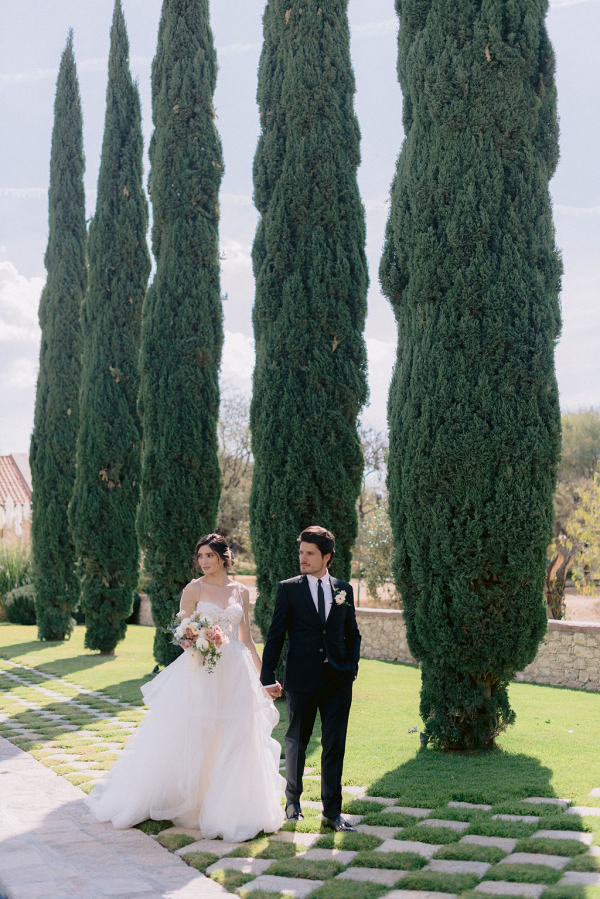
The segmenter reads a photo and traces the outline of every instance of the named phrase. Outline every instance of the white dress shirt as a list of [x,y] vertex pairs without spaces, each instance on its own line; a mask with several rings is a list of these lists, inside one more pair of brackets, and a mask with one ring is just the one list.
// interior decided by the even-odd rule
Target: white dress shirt
[[[327,572],[321,580],[324,595],[325,613],[326,621],[328,617],[333,603],[333,592],[329,572]],[[318,613],[318,578],[311,574],[307,574],[308,585],[317,611]]]

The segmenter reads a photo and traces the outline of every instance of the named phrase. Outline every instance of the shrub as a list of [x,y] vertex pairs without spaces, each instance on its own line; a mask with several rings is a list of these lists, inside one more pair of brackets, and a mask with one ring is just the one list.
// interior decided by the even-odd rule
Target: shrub
[[33,584],[29,583],[9,591],[4,598],[4,604],[6,615],[6,619],[11,623],[25,625],[36,625],[35,596],[35,588]]

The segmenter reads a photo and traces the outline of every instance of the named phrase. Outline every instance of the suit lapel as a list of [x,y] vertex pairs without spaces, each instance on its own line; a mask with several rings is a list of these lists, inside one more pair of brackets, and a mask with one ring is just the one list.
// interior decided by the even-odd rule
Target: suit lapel
[[321,627],[321,620],[317,611],[309,586],[307,577],[303,574],[300,584],[302,593],[306,601],[309,605],[311,610],[319,624]]

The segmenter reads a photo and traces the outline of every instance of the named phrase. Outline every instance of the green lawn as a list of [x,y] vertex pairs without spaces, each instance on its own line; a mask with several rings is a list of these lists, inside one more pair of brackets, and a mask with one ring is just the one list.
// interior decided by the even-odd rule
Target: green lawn
[[[407,665],[364,660],[355,687],[344,772],[345,783],[368,786],[371,795],[398,797],[398,805],[420,805],[436,809],[453,799],[496,804],[529,796],[569,797],[577,804],[600,804],[587,796],[591,788],[600,786],[600,753],[598,749],[598,723],[600,719],[600,694],[525,684],[513,684],[510,689],[511,702],[517,713],[517,722],[500,740],[500,749],[491,753],[445,754],[428,749],[419,751],[419,734],[407,732],[413,725],[420,725],[418,710],[420,677],[418,669]],[[43,683],[43,674],[56,674],[87,689],[100,690],[107,695],[129,703],[141,704],[140,685],[147,681],[155,662],[152,656],[153,629],[130,625],[125,641],[118,646],[116,657],[104,657],[83,647],[84,627],[76,627],[70,640],[64,643],[40,643],[36,638],[36,628],[0,623],[0,658],[37,668]],[[319,770],[318,731],[309,746],[307,764]],[[285,727],[285,704],[280,702],[281,720],[275,734],[281,741]],[[10,695],[4,693],[5,710],[10,708]]]

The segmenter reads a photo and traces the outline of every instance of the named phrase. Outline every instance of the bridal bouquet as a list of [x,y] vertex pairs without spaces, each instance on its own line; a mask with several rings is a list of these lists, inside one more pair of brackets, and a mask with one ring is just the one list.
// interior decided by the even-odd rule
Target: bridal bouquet
[[184,649],[191,649],[202,656],[202,664],[206,666],[209,673],[213,671],[220,657],[223,646],[229,642],[229,638],[224,635],[219,625],[215,625],[208,616],[195,611],[188,616],[185,612],[181,611],[174,616],[170,626],[164,630],[172,635],[172,642]]

